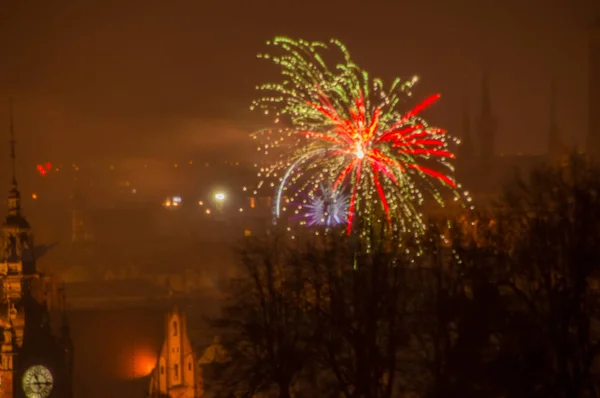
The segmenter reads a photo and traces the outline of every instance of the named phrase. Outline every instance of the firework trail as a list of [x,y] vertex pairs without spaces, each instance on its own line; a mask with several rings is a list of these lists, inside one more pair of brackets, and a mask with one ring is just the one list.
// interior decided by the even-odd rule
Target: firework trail
[[[260,58],[270,59],[281,68],[283,82],[265,84],[257,87],[265,96],[253,102],[251,109],[257,109],[272,117],[278,128],[261,131],[253,135],[260,142],[259,149],[269,155],[280,155],[271,165],[260,170],[260,186],[269,181],[274,190],[274,215],[280,218],[285,211],[312,213],[317,204],[309,200],[323,186],[331,186],[332,193],[349,191],[349,202],[344,220],[349,235],[357,222],[364,227],[384,219],[391,230],[403,232],[425,230],[424,220],[419,208],[429,196],[443,206],[445,200],[439,188],[446,187],[456,200],[461,199],[453,176],[454,169],[451,162],[455,157],[447,145],[452,140],[443,129],[429,126],[419,114],[440,98],[440,94],[432,95],[409,110],[399,110],[412,95],[410,90],[417,81],[416,77],[406,81],[396,79],[387,90],[380,79],[371,78],[368,73],[353,63],[345,46],[335,39],[328,43],[298,41],[279,37],[267,44],[280,48],[282,55],[259,55]],[[332,70],[327,65],[325,55],[331,55],[329,46],[338,49],[342,59]]]

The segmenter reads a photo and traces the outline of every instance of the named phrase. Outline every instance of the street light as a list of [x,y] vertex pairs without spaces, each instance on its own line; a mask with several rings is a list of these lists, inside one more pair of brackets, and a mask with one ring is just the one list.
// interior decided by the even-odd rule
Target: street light
[[215,194],[216,206],[217,210],[222,211],[223,209],[225,197],[225,194],[221,192]]

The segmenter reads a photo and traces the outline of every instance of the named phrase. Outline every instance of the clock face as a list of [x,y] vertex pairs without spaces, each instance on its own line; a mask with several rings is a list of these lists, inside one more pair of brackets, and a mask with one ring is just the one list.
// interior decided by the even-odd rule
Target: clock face
[[41,365],[36,365],[31,367],[30,367],[24,372],[22,380],[23,388],[25,394],[27,398],[45,398],[49,397],[53,387],[53,377],[49,369]]

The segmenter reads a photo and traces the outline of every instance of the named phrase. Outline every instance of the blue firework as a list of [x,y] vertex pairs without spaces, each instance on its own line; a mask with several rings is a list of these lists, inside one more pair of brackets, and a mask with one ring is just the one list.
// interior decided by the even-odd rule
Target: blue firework
[[306,220],[306,224],[310,226],[318,225],[323,226],[334,226],[348,223],[348,211],[350,200],[350,196],[346,193],[339,189],[334,190],[329,187],[322,186],[308,201],[303,207],[305,209],[304,216]]

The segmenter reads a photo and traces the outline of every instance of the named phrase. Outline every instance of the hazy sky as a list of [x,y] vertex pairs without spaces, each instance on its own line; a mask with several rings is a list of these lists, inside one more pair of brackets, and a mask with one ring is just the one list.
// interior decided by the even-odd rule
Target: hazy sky
[[[358,64],[388,81],[397,76],[421,75],[422,82],[414,94],[422,97],[441,91],[443,100],[426,116],[460,136],[460,121],[465,96],[468,92],[474,114],[478,103],[481,70],[489,68],[494,108],[499,121],[498,151],[505,152],[544,152],[546,145],[550,83],[554,76],[557,81],[558,122],[567,141],[582,143],[587,127],[587,47],[585,27],[599,9],[593,0],[224,0],[215,1],[103,0],[70,1],[2,0],[0,10],[0,99],[14,96],[20,151],[29,159],[49,160],[75,158],[77,150],[88,156],[92,153],[173,157],[180,152],[187,154],[220,153],[231,159],[241,152],[248,158],[257,154],[243,150],[256,117],[248,109],[256,84],[278,78],[277,69],[254,56],[265,49],[264,42],[276,34],[321,41],[335,36],[346,43]],[[8,116],[0,101],[0,125],[8,125]]]

